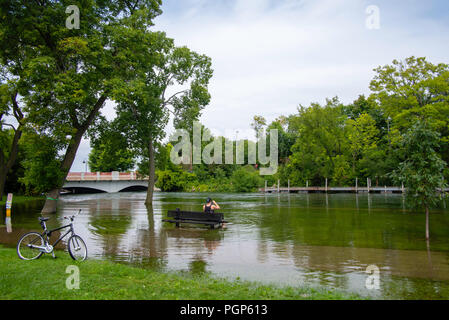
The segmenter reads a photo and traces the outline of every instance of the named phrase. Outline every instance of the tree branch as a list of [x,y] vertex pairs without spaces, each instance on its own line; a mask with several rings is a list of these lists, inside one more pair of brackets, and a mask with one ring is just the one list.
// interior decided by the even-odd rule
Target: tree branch
[[164,107],[168,105],[173,98],[175,98],[178,94],[182,94],[183,93],[188,92],[188,89],[186,89],[181,91],[180,91],[171,96],[170,98],[163,102],[163,105]]
[[94,119],[96,115],[99,111],[105,102],[107,98],[107,97],[104,93],[98,100],[94,107],[85,121],[81,126],[82,131],[86,131]]
[[2,126],[5,125],[3,126],[8,126],[12,128],[14,131],[18,131],[17,130],[12,124],[4,123],[3,122]]
[[24,116],[17,102],[17,91],[12,94],[11,97],[11,103],[12,101],[14,115],[16,119],[19,123],[20,124],[24,117]]

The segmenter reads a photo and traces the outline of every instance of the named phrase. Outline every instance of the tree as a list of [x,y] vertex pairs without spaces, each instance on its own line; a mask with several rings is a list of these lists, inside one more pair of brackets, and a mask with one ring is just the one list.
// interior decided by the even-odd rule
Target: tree
[[51,134],[64,155],[60,162],[60,171],[66,173],[56,182],[56,187],[48,193],[48,198],[42,211],[47,213],[55,212],[59,191],[72,165],[81,140],[96,118],[105,101],[111,96],[115,88],[120,87],[124,81],[134,77],[134,68],[139,62],[133,52],[134,43],[139,40],[134,37],[134,32],[137,28],[146,29],[153,25],[152,21],[160,12],[160,0],[112,1],[78,1],[82,13],[80,29],[68,29],[65,24],[67,16],[65,2],[14,0],[4,2],[0,8],[0,56],[7,72],[18,79],[19,94],[22,96],[34,128],[39,134],[46,135]]
[[[122,87],[116,95],[118,101],[117,114],[122,129],[127,135],[136,154],[149,164],[149,182],[146,203],[152,205],[154,187],[156,178],[155,167],[155,146],[164,135],[164,129],[168,122],[170,113],[174,115],[175,124],[183,119],[193,120],[199,117],[201,111],[210,101],[208,86],[209,81],[212,76],[211,61],[209,57],[196,53],[185,47],[175,47],[173,40],[168,38],[162,33],[151,33],[141,30],[141,40],[144,44],[148,42],[154,45],[148,45],[141,50],[137,49],[142,55],[141,64],[137,70],[137,76],[135,80]],[[169,95],[169,91],[173,88],[177,88],[175,92]]]
[[[3,199],[5,185],[8,174],[14,166],[19,152],[19,144],[22,134],[25,121],[25,117],[19,106],[17,94],[17,90],[11,86],[11,82],[0,85],[0,102],[1,106],[0,113],[0,200]],[[10,123],[6,123],[4,118],[11,114],[17,123],[16,126]]]
[[428,61],[423,57],[416,58],[412,56],[402,61],[394,60],[391,65],[375,68],[376,74],[369,87],[373,92],[373,97],[384,111],[386,117],[391,117],[394,126],[393,130],[397,130],[401,134],[407,132],[414,124],[419,119],[425,120],[431,128],[439,132],[442,145],[440,150],[442,157],[446,162],[449,161],[449,65],[443,63],[435,65]]
[[268,132],[266,140],[267,140],[267,145],[269,145],[270,137],[270,130],[278,130],[278,154],[279,160],[278,158],[279,163],[286,163],[289,157],[292,153],[291,149],[295,142],[296,137],[293,133],[289,131],[289,119],[283,116],[276,119],[267,127],[267,132]]
[[128,139],[116,127],[115,121],[111,123],[104,121],[101,126],[97,126],[95,132],[97,136],[95,137],[91,135],[91,144],[92,148],[89,157],[89,166],[93,172],[110,172],[114,171],[125,172],[134,168],[135,164],[134,155],[128,144]]
[[242,192],[246,193],[253,192],[262,184],[262,179],[257,171],[251,166],[245,166],[233,172],[231,179],[234,192]]
[[398,183],[403,183],[407,189],[407,198],[410,205],[416,208],[424,208],[426,215],[426,240],[430,240],[429,225],[429,209],[434,206],[440,198],[440,192],[445,186],[443,176],[443,172],[447,164],[442,160],[437,151],[440,141],[440,134],[429,127],[431,126],[425,121],[417,121],[407,132],[404,136],[401,145],[405,152],[406,157],[400,164],[398,169],[392,172],[392,176]]
[[24,169],[24,176],[18,180],[25,185],[27,194],[41,194],[58,187],[58,182],[66,175],[60,168],[61,158],[62,156],[58,154],[58,148],[57,143],[52,135],[44,135],[31,132],[25,132],[21,146],[24,150],[25,154],[25,158],[22,162]]
[[354,120],[352,119],[347,120],[346,124],[348,131],[347,135],[349,148],[352,158],[352,168],[353,176],[359,176],[358,173],[369,171],[369,167],[363,166],[363,164],[368,162],[378,155],[378,138],[379,132],[376,127],[376,123],[370,115],[364,113]]
[[[289,166],[295,171],[297,176],[293,179],[295,183],[302,183],[309,179],[313,179],[318,183],[322,182],[323,178],[331,178],[334,174],[336,168],[336,161],[338,156],[338,165],[340,168],[347,167],[341,163],[348,160],[346,157],[347,143],[345,127],[345,122],[346,118],[342,111],[342,106],[337,98],[328,99],[324,107],[314,102],[308,109],[302,106],[298,109],[299,113],[290,120],[290,125],[296,133],[297,138],[295,143],[292,148],[293,153],[290,159]],[[341,176],[341,170],[338,176]]]
[[251,126],[255,131],[256,137],[256,141],[258,141],[259,140],[261,131],[262,131],[267,124],[266,119],[262,116],[257,115],[253,117],[253,123],[252,121]]

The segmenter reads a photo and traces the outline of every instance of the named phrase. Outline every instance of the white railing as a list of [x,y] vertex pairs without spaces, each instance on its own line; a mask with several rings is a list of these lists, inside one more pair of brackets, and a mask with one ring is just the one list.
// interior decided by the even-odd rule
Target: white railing
[[102,172],[70,172],[67,176],[66,181],[128,181],[143,180],[147,180],[147,177],[139,177],[138,172],[106,172],[108,173]]

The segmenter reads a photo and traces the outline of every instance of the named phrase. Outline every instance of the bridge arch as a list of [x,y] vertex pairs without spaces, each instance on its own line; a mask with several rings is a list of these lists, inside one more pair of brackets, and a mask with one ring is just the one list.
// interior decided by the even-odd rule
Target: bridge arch
[[68,181],[64,184],[63,189],[68,190],[75,190],[75,194],[77,192],[87,191],[88,193],[95,192],[104,192],[109,193],[141,191],[146,191],[148,186],[148,181],[142,180],[82,180],[78,181]]
[[99,189],[100,188],[82,187],[66,187],[63,189],[73,194],[88,194],[103,193],[107,193],[107,191]]
[[146,186],[138,185],[134,185],[125,188],[119,191],[120,192],[132,192],[147,191],[148,189],[148,187]]

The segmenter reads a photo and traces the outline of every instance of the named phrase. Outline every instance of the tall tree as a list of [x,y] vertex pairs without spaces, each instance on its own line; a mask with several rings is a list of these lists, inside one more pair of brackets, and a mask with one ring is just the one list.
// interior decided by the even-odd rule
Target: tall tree
[[[290,120],[291,128],[296,131],[297,140],[292,148],[293,153],[289,165],[302,177],[296,177],[292,179],[296,183],[302,183],[306,180],[315,179],[317,183],[321,183],[324,178],[330,178],[334,175],[334,171],[338,166],[340,169],[348,166],[342,164],[348,160],[344,157],[347,149],[347,143],[345,127],[345,122],[346,118],[342,111],[342,105],[336,97],[327,101],[325,107],[314,102],[308,109],[302,106],[298,109],[299,113]],[[341,171],[337,176],[342,177]]]
[[404,135],[401,145],[405,152],[406,157],[397,170],[392,172],[392,177],[397,181],[404,184],[407,189],[407,198],[409,203],[416,208],[422,208],[425,210],[426,218],[425,230],[426,240],[430,240],[430,234],[429,219],[430,213],[429,209],[436,205],[438,200],[440,200],[441,190],[446,187],[443,177],[443,172],[447,164],[442,160],[437,151],[440,143],[440,137],[439,133],[431,129],[429,125],[424,121],[417,121]]
[[372,117],[368,114],[364,113],[354,120],[352,119],[347,119],[346,125],[348,130],[347,137],[352,158],[352,167],[353,175],[357,177],[359,173],[368,170],[363,164],[364,164],[379,154],[378,149],[378,138],[379,132],[376,127],[376,123]]
[[386,117],[390,117],[394,126],[393,131],[396,130],[402,135],[411,128],[418,119],[426,120],[430,127],[439,132],[442,145],[440,151],[443,158],[446,162],[449,161],[449,65],[441,63],[439,64],[433,64],[423,57],[416,58],[412,56],[402,61],[394,60],[391,65],[382,66],[375,69],[376,75],[369,86],[373,92],[373,96],[384,111]]
[[170,113],[174,115],[175,123],[185,119],[193,120],[199,117],[201,110],[210,102],[210,96],[208,92],[208,83],[212,76],[211,61],[209,57],[198,54],[185,47],[175,47],[173,40],[168,38],[162,33],[151,33],[141,30],[141,43],[153,43],[151,48],[156,50],[148,50],[148,45],[134,50],[140,53],[142,62],[138,68],[136,79],[123,86],[121,91],[117,93],[116,97],[119,102],[117,109],[117,115],[122,128],[130,140],[133,148],[138,156],[148,163],[149,182],[146,203],[152,205],[155,180],[155,146],[164,135],[164,129],[169,120]]
[[253,123],[252,121],[251,126],[255,131],[256,137],[256,141],[258,141],[259,140],[261,131],[262,131],[267,124],[267,122],[265,118],[264,117],[259,115],[255,115],[253,118]]
[[[270,134],[270,130],[278,130],[278,159],[279,163],[286,163],[290,155],[292,154],[291,149],[295,142],[295,135],[289,131],[289,118],[285,117],[286,116],[281,116],[273,121],[267,128],[267,140],[269,142]],[[267,145],[269,144],[267,141]]]
[[[3,198],[7,176],[15,164],[19,151],[19,144],[22,134],[25,121],[25,117],[19,106],[17,90],[15,88],[11,88],[10,84],[6,83],[0,86],[0,102],[1,106],[0,113],[0,199]],[[11,115],[11,118],[15,120],[16,124],[6,122],[6,117]]]
[[27,195],[28,194],[35,194],[40,195],[48,191],[58,187],[59,181],[65,177],[65,173],[59,169],[62,159],[62,155],[58,154],[60,147],[57,140],[50,134],[39,134],[30,130],[26,130],[24,133],[24,137],[21,142],[21,147],[24,152],[25,156],[21,163],[25,170],[23,177],[19,178],[19,181],[25,185]]
[[117,87],[134,76],[134,69],[139,63],[133,53],[133,47],[136,41],[134,31],[139,28],[148,28],[153,25],[153,19],[160,14],[160,0],[111,1],[89,0],[77,1],[81,13],[79,29],[70,29],[66,27],[66,2],[44,1],[11,0],[3,2],[0,8],[0,56],[9,73],[19,78],[21,83],[19,94],[23,96],[35,130],[41,134],[51,133],[63,148],[59,151],[65,153],[60,165],[60,170],[65,173],[49,194],[42,212],[55,212],[60,190],[72,165],[81,140],[89,127],[93,123],[106,100]]

